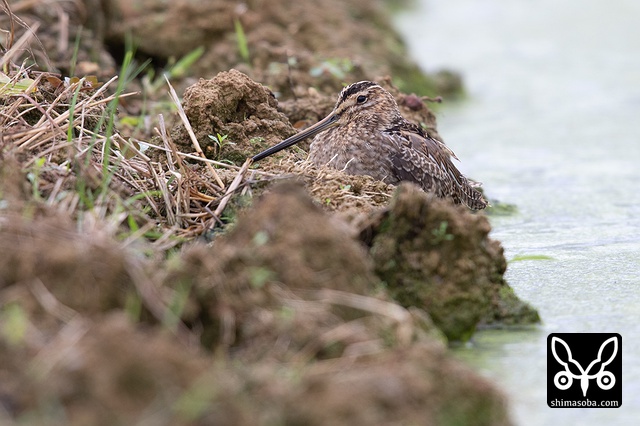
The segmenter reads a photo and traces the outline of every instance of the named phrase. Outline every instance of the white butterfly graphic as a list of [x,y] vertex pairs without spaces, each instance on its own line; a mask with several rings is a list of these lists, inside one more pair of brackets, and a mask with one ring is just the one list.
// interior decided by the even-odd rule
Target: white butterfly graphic
[[[605,367],[613,361],[618,351],[618,341],[615,336],[608,339],[600,346],[597,357],[585,370],[576,360],[574,360],[570,349],[566,342],[559,338],[554,336],[551,343],[552,352],[557,362],[563,366],[565,370],[557,373],[554,378],[554,385],[561,390],[565,390],[572,386],[574,379],[579,379],[584,398],[585,397],[589,386],[589,379],[596,379],[597,385],[603,390],[611,389],[615,385],[616,381],[615,377],[610,371],[605,371]],[[607,361],[601,361],[605,346],[613,343],[613,353]],[[568,359],[563,361],[556,350],[557,345],[562,345],[568,355]],[[569,363],[573,364],[577,367],[581,374],[575,374],[570,371]],[[589,374],[592,368],[599,363],[601,363],[599,370],[595,373]]]

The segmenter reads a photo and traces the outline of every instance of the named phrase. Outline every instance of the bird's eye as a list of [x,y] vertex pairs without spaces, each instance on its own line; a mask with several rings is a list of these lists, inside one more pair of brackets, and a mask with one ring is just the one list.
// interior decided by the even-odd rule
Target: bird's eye
[[356,98],[358,104],[362,104],[362,103],[366,102],[367,98],[365,95],[361,95]]

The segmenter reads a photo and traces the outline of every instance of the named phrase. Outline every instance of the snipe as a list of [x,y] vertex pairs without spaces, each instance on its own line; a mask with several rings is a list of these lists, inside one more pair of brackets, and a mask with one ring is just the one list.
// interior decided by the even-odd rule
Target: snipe
[[453,165],[452,158],[458,158],[444,143],[428,136],[422,128],[404,119],[393,96],[379,85],[369,81],[361,81],[343,89],[332,112],[323,120],[253,157],[255,162],[315,135],[310,147],[309,160],[318,165],[324,165],[356,175],[368,175],[393,185],[403,181],[411,181],[421,186],[424,191],[433,193],[442,198],[450,198],[456,203],[462,203],[474,210],[484,209],[487,205],[481,193],[474,188],[480,185],[470,181]]

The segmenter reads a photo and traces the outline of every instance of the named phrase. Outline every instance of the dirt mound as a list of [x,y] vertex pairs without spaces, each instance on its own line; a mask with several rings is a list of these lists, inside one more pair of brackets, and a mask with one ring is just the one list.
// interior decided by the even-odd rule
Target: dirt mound
[[101,235],[99,229],[89,235],[77,232],[68,218],[53,216],[43,216],[34,221],[18,215],[4,215],[0,224],[0,288],[13,286],[17,289],[27,290],[27,284],[33,288],[48,292],[63,305],[74,311],[89,315],[95,315],[124,306],[127,293],[133,291],[133,285],[127,271],[127,253],[120,250],[107,233]]
[[[295,133],[285,116],[277,110],[277,102],[270,90],[238,71],[220,72],[211,80],[200,79],[198,83],[188,88],[184,95],[184,109],[200,145],[207,157],[241,163],[246,159],[247,153],[256,152]],[[183,126],[177,125],[172,135],[176,143],[188,151],[192,144]]]
[[213,251],[223,269],[220,278],[232,275],[237,278],[232,281],[248,285],[256,281],[254,267],[266,268],[264,284],[268,282],[280,282],[294,289],[309,289],[326,288],[363,292],[376,282],[371,263],[366,256],[366,252],[351,236],[352,230],[343,222],[326,214],[308,197],[300,185],[291,182],[276,186],[236,223],[233,230],[215,242]]
[[362,0],[331,0],[323,2],[322,7],[310,0],[296,1],[285,0],[272,2],[249,1],[244,3],[236,3],[219,0],[205,2],[144,0],[132,8],[130,2],[119,0],[109,0],[102,3],[105,13],[87,17],[89,26],[104,34],[108,45],[123,45],[127,35],[132,34],[140,52],[160,60],[183,57],[201,46],[207,47],[203,56],[190,70],[194,75],[207,76],[227,69],[240,67],[254,79],[263,82],[287,99],[297,92],[303,92],[312,84],[322,92],[339,92],[343,81],[356,81],[382,75],[394,75],[399,83],[412,90],[435,91],[435,80],[428,79],[408,57],[405,47],[391,24],[388,12],[382,2]]
[[[497,320],[508,315],[508,322],[530,323],[539,321],[538,314],[530,307],[517,299],[502,277],[507,267],[500,243],[487,237],[491,228],[485,216],[471,213],[464,208],[426,194],[414,185],[406,183],[400,185],[391,203],[387,209],[374,215],[370,223],[363,227],[361,237],[371,245],[371,255],[376,267],[376,272],[387,285],[393,298],[405,306],[416,306],[425,309],[450,340],[465,340],[470,337],[479,323],[484,319],[491,318]],[[511,307],[507,315],[507,304]]]
[[[240,219],[230,233],[216,240],[211,248],[196,246],[184,255],[184,264],[169,278],[169,282],[190,282],[194,297],[183,315],[184,322],[211,334],[203,334],[201,339],[206,347],[214,348],[220,346],[229,348],[237,355],[242,352],[244,358],[259,359],[270,357],[281,359],[340,356],[350,344],[378,339],[381,326],[371,327],[371,322],[378,322],[388,332],[395,324],[385,318],[362,319],[362,310],[349,308],[350,294],[365,295],[373,292],[378,282],[364,248],[352,238],[352,230],[343,222],[326,214],[308,198],[301,186],[293,183],[285,183],[277,186]],[[328,340],[332,330],[352,320],[353,331],[345,324],[344,333]],[[403,321],[410,321],[408,314],[404,314]],[[278,341],[288,343],[279,346]]]
[[[458,93],[462,88],[458,77],[448,78],[446,73],[428,78],[411,59],[403,42],[392,26],[388,8],[382,1],[354,0],[329,0],[320,7],[311,0],[296,1],[282,0],[266,3],[254,0],[242,3],[214,0],[205,2],[146,0],[133,3],[122,0],[86,0],[51,7],[46,1],[33,1],[15,6],[13,11],[23,20],[15,25],[15,41],[25,32],[22,22],[32,28],[38,27],[38,40],[31,40],[25,54],[18,55],[13,62],[18,63],[30,55],[44,70],[81,76],[91,74],[105,80],[117,72],[117,61],[122,60],[130,36],[137,49],[137,57],[142,61],[149,58],[153,64],[144,71],[151,80],[157,76],[156,71],[168,72],[176,78],[209,76],[233,68],[240,68],[254,79],[263,82],[284,98],[293,98],[314,85],[321,92],[332,93],[340,90],[344,81],[356,81],[391,74],[402,89],[432,94]],[[10,28],[9,18],[1,14],[0,27]],[[176,65],[176,61],[190,57],[198,59],[193,63]]]
[[[132,323],[128,318],[137,312],[135,302],[139,282],[133,283],[127,258],[131,253],[101,237],[99,227],[85,235],[72,230],[64,219],[31,221],[4,214],[2,228],[2,253],[18,253],[0,268],[4,287],[0,287],[0,407],[12,418],[28,418],[37,424],[52,419],[47,407],[56,406],[56,413],[70,425],[154,422],[160,418],[175,424],[216,424],[243,425],[280,423],[305,424],[385,424],[410,420],[424,424],[460,421],[481,424],[508,424],[503,397],[488,383],[447,355],[443,342],[435,339],[428,315],[417,309],[403,309],[385,296],[365,247],[355,240],[350,226],[313,203],[298,184],[287,183],[274,187],[237,221],[233,230],[209,246],[201,244],[156,265],[144,260],[138,271],[149,280],[159,280],[158,289],[166,303],[162,326],[156,321]],[[198,344],[191,346],[178,338],[172,313],[178,314],[211,353],[204,355]]]
[[287,366],[264,359],[248,364],[218,356],[213,359],[199,350],[182,346],[167,331],[133,324],[123,313],[107,316],[95,324],[82,320],[73,321],[35,358],[21,347],[9,347],[0,334],[0,407],[6,414],[18,416],[27,424],[50,424],[55,420],[68,425],[152,424],[166,422],[176,425],[262,425],[275,424],[341,425],[402,424],[411,423],[429,425],[448,424],[509,425],[504,398],[490,383],[450,357],[440,344],[422,344],[366,356],[341,358],[329,363]]
[[394,188],[395,187],[365,175],[352,175],[327,167],[318,167],[308,162],[298,162],[289,170],[294,174],[303,176],[308,191],[317,203],[327,210],[345,213],[347,218],[368,213],[376,209],[387,205]]
[[[316,425],[371,425],[375,424],[466,425],[507,425],[511,423],[505,413],[505,398],[495,391],[484,379],[470,375],[468,368],[450,359],[442,348],[426,345],[415,345],[411,349],[391,351],[379,356],[362,359],[345,369],[339,369],[315,375],[313,371],[302,379],[303,391],[290,406],[289,421],[293,424]],[[465,403],[458,404],[451,402],[459,399]]]
[[129,424],[143,418],[151,419],[155,416],[179,420],[173,411],[173,406],[210,364],[208,358],[196,350],[188,350],[165,331],[135,326],[122,314],[107,317],[98,323],[78,328],[75,335],[69,336],[66,344],[48,348],[47,355],[51,358],[36,367],[37,379],[32,381],[39,399],[64,405],[68,425],[92,425]]

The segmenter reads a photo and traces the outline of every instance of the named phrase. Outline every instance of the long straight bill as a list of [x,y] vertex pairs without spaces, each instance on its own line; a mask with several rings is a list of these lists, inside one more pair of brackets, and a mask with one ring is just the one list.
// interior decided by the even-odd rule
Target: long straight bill
[[312,137],[321,132],[337,124],[338,115],[331,114],[314,125],[288,138],[283,141],[252,157],[252,161],[255,162],[260,160],[291,146],[307,138]]

